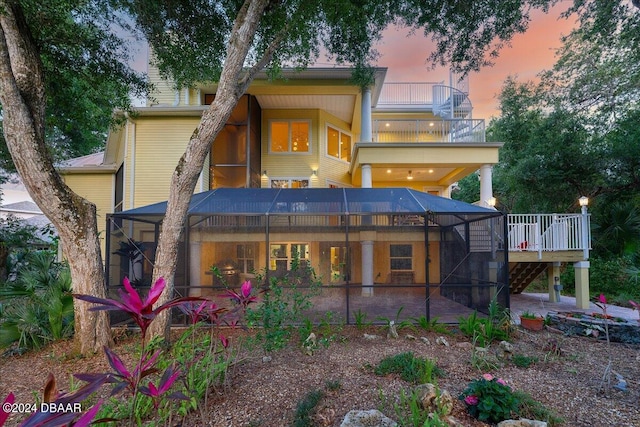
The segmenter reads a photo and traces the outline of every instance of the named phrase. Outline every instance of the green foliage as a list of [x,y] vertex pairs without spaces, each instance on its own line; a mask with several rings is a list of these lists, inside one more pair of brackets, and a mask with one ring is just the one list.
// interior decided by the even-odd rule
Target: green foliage
[[[640,298],[640,284],[635,276],[630,274],[630,270],[634,268],[631,259],[627,257],[614,258],[610,259],[595,256],[590,259],[590,292],[595,295],[604,294],[613,301],[625,302],[631,299]],[[573,266],[569,265],[561,274],[561,282],[564,287],[564,291],[570,294],[575,293],[575,272]]]
[[484,318],[479,317],[476,310],[467,316],[462,316],[458,317],[458,325],[461,332],[465,335],[473,339],[476,345],[482,347],[486,347],[494,341],[500,341],[508,339],[511,328],[510,316],[507,310],[499,305],[494,299],[490,304],[488,317]]
[[514,394],[519,401],[519,406],[517,412],[519,417],[524,418],[538,420],[546,422],[549,427],[556,427],[564,424],[564,419],[551,410],[546,407],[540,402],[534,399],[527,393],[520,391],[515,391]]
[[411,319],[416,326],[428,332],[435,332],[441,334],[450,334],[451,332],[446,324],[439,323],[439,318],[435,317],[429,320],[423,315],[418,317],[414,317]]
[[451,198],[457,200],[463,201],[469,203],[473,203],[477,202],[480,198],[480,182],[479,177],[477,173],[472,174],[467,176],[458,181],[458,185],[454,187],[451,193]]
[[538,361],[538,358],[533,356],[528,356],[521,354],[514,354],[511,359],[512,363],[516,366],[520,368],[529,368],[530,366]]
[[15,345],[15,350],[21,352],[28,349],[40,347],[49,342],[73,336],[73,299],[71,295],[71,279],[69,271],[65,265],[57,263],[51,253],[44,251],[30,252],[26,259],[26,265],[18,274],[16,280],[2,284],[0,288],[0,305],[2,309],[0,317],[0,347]]
[[[256,337],[261,343],[264,351],[271,352],[284,348],[290,340],[296,325],[304,324],[305,318],[305,313],[312,305],[311,298],[318,293],[321,283],[311,266],[303,267],[293,260],[291,272],[281,279],[272,277],[268,288],[262,293],[261,302],[256,308],[248,308],[246,317],[249,326],[257,326],[261,328],[257,332]],[[262,277],[257,277],[260,282]]]
[[399,425],[405,427],[445,427],[449,425],[443,420],[438,412],[431,413],[423,408],[419,398],[419,392],[415,390],[408,394],[405,390],[401,390],[399,403],[394,403],[394,409]]
[[368,314],[360,309],[359,309],[354,313],[355,325],[358,330],[360,330],[364,329],[364,328],[372,325],[372,321],[367,321],[367,318]]
[[434,381],[436,377],[443,376],[444,372],[437,366],[435,362],[429,359],[417,357],[411,352],[407,352],[383,358],[374,369],[375,374],[381,376],[392,374],[398,374],[405,381],[416,384],[429,383]]
[[[128,24],[125,17],[114,9],[117,2],[106,1],[94,2],[72,2],[64,0],[54,0],[45,2],[27,0],[19,2],[25,17],[26,23],[37,47],[44,71],[45,90],[47,97],[46,120],[47,124],[46,139],[51,152],[57,160],[93,153],[103,143],[113,116],[113,111],[117,108],[128,110],[130,106],[130,94],[140,95],[147,92],[146,78],[130,69],[130,44],[126,39]],[[3,137],[4,133],[0,133],[0,164],[4,170],[14,170],[13,164]]]
[[302,400],[297,404],[294,416],[294,421],[292,425],[295,427],[312,427],[316,425],[312,419],[313,413],[316,407],[325,395],[323,391],[319,390],[313,390],[306,394]]
[[496,378],[489,374],[485,374],[482,378],[473,381],[469,383],[464,391],[460,394],[459,399],[465,402],[468,412],[474,417],[480,420],[494,424],[509,418],[518,413],[520,399],[502,379]]
[[384,316],[379,316],[375,319],[384,322],[387,328],[393,323],[398,331],[405,328],[411,328],[413,325],[411,320],[407,319],[400,321],[401,314],[404,309],[405,308],[401,306],[397,311],[394,320]]

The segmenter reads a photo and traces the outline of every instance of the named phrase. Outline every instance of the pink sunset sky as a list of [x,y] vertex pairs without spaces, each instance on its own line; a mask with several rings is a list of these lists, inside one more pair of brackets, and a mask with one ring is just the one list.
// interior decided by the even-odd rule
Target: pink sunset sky
[[[573,2],[561,1],[547,14],[537,11],[533,12],[529,28],[525,33],[516,35],[510,45],[503,47],[493,66],[484,68],[479,72],[470,74],[470,98],[474,108],[473,117],[488,120],[499,115],[497,96],[506,78],[510,75],[517,75],[520,81],[535,79],[537,74],[546,69],[551,68],[555,61],[554,56],[555,49],[561,46],[560,37],[569,33],[574,24],[574,20],[560,19],[559,15]],[[388,29],[377,48],[381,55],[376,65],[388,68],[385,82],[425,82],[448,81],[449,75],[448,70],[444,68],[432,70],[426,60],[430,50],[430,41],[421,35],[414,35],[409,37],[407,29]],[[140,71],[147,71],[147,47],[138,45],[133,64],[134,68]],[[330,65],[320,61],[317,65],[322,66]]]
[[[537,11],[533,13],[529,28],[525,33],[516,35],[509,46],[505,46],[500,52],[500,56],[496,58],[492,67],[485,67],[479,72],[471,74],[469,84],[470,96],[474,109],[474,118],[488,119],[499,114],[497,96],[506,78],[510,75],[517,75],[520,81],[535,79],[537,74],[552,67],[555,61],[554,53],[561,45],[560,37],[569,33],[575,23],[572,19],[562,19],[558,17],[571,3],[562,1],[547,14]],[[388,68],[385,82],[448,81],[448,70],[442,69],[430,70],[429,64],[425,63],[430,41],[421,35],[407,36],[407,31],[391,29],[386,31],[383,39],[378,47],[381,57],[376,65]]]

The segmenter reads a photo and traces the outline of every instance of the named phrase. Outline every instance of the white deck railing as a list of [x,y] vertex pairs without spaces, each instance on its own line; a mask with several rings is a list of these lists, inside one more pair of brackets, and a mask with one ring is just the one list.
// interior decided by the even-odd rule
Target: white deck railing
[[566,251],[590,249],[591,236],[590,231],[590,215],[574,214],[508,214],[508,251],[521,251],[538,252],[540,256],[544,251]]
[[385,83],[382,88],[377,103],[378,106],[389,105],[430,105],[433,101],[433,87],[436,85],[442,85],[442,82],[401,82],[396,83]]
[[485,142],[485,124],[483,119],[455,119],[453,120],[373,120],[373,141],[385,143],[394,142]]

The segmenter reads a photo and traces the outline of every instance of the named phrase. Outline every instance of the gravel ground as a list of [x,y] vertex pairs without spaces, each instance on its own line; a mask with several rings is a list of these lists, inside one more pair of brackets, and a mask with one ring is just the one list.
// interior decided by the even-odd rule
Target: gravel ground
[[[408,331],[419,339],[406,339],[406,330],[401,331],[399,339],[386,339],[382,327],[365,328],[345,327],[330,331],[333,342],[327,347],[322,346],[311,355],[307,355],[296,345],[271,354],[271,361],[265,363],[261,351],[246,352],[243,362],[231,369],[226,385],[216,390],[209,396],[207,406],[189,416],[179,426],[291,426],[296,406],[310,390],[325,390],[325,396],[316,408],[313,422],[318,426],[339,426],[346,413],[353,409],[381,409],[389,417],[396,418],[392,406],[398,401],[401,390],[410,390],[412,386],[394,375],[376,376],[371,370],[383,357],[409,351],[418,356],[433,359],[446,375],[438,380],[438,386],[457,397],[471,380],[477,379],[482,373],[471,364],[472,349],[468,339],[459,334],[446,335],[449,346],[434,344],[439,335],[432,332]],[[549,329],[535,333],[518,329],[513,337],[514,353],[536,358],[537,362],[527,368],[516,367],[512,362],[505,362],[490,372],[506,380],[511,387],[528,393],[564,419],[564,426],[640,426],[640,346],[612,343],[609,349],[606,342],[586,337],[568,337]],[[17,403],[31,403],[48,372],[54,372],[64,390],[72,372],[100,372],[106,369],[105,356],[99,354],[89,358],[74,358],[71,343],[58,343],[43,350],[24,355],[0,358],[0,397],[14,391]],[[627,380],[627,391],[623,392],[611,387],[599,387],[611,354],[612,369]],[[467,415],[462,402],[456,400],[453,415],[462,426],[487,426]],[[118,345],[117,352],[124,353],[133,346],[126,339]],[[243,332],[233,332],[232,343],[238,343]],[[364,333],[379,335],[379,339],[365,339]],[[6,425],[17,425],[18,419],[13,416]],[[430,345],[421,340],[421,336],[428,337]]]

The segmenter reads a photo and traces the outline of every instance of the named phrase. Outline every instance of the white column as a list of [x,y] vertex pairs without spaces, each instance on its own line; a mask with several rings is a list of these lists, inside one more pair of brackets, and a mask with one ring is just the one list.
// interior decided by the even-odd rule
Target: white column
[[201,289],[193,289],[192,286],[201,286],[200,276],[201,272],[201,242],[190,242],[189,247],[190,251],[189,256],[189,283],[190,287],[189,296],[200,296],[202,291]]
[[372,188],[372,176],[371,165],[369,164],[363,164],[361,167],[361,173],[362,177],[361,188]]
[[487,164],[480,166],[480,205],[483,207],[489,207],[488,200],[493,196],[492,189],[492,166]]
[[361,116],[361,142],[372,142],[372,128],[371,105],[371,90],[369,87],[362,89]]
[[373,248],[374,242],[370,240],[361,241],[362,259],[362,296],[372,296],[374,292],[373,289]]
[[576,307],[580,309],[588,309],[590,305],[589,296],[589,272],[590,262],[587,261],[574,262],[575,278]]

